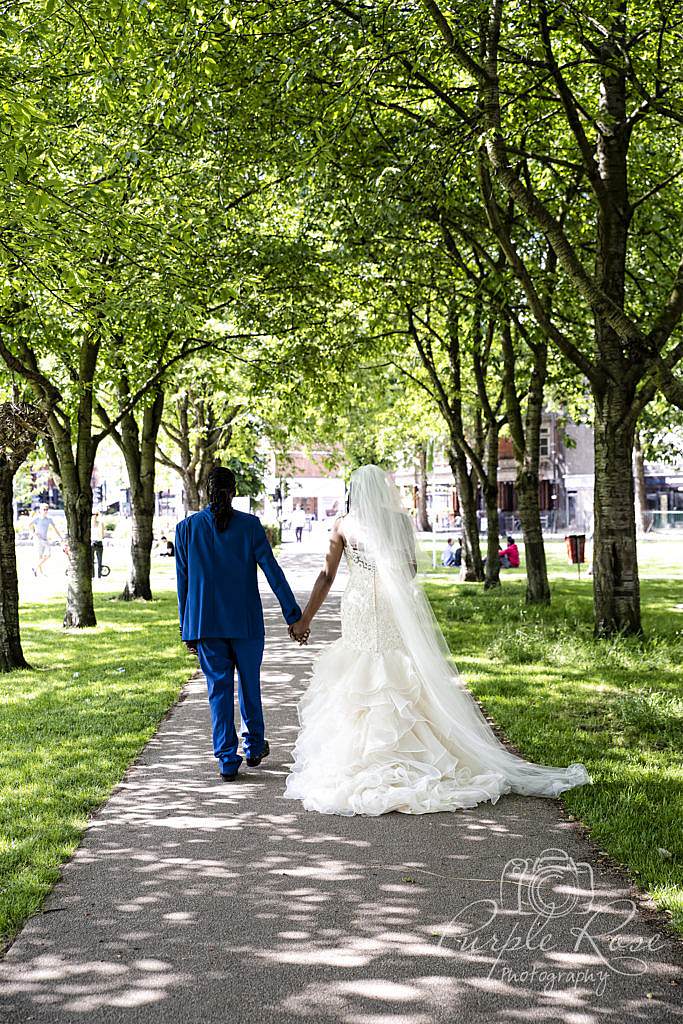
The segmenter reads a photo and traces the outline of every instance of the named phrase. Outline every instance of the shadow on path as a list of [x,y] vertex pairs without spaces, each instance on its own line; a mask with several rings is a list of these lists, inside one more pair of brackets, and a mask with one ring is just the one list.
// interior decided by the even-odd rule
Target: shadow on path
[[[44,910],[30,921],[0,965],[0,1021],[104,1024],[247,1021],[310,1022],[317,1024],[427,1024],[431,1022],[662,1022],[676,1019],[680,1002],[680,946],[635,909],[623,884],[589,861],[591,850],[571,823],[560,819],[555,801],[511,797],[467,811],[413,817],[395,814],[374,818],[319,816],[282,797],[289,755],[297,730],[296,700],[304,688],[313,654],[338,634],[339,585],[316,621],[315,641],[308,649],[293,646],[271,599],[266,598],[268,639],[263,677],[267,730],[273,753],[258,770],[244,769],[234,785],[220,782],[211,752],[208,709],[203,679],[198,676],[92,825]],[[321,559],[303,552],[284,558],[299,594],[304,594]]]

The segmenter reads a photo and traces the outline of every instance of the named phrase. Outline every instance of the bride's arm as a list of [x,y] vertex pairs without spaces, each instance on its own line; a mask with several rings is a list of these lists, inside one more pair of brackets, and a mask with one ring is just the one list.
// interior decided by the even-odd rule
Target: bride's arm
[[344,546],[343,535],[341,531],[340,521],[336,520],[331,533],[329,549],[326,556],[324,567],[317,577],[301,619],[290,627],[290,632],[296,639],[303,638],[310,629],[311,622],[326,598],[334,581],[342,555]]

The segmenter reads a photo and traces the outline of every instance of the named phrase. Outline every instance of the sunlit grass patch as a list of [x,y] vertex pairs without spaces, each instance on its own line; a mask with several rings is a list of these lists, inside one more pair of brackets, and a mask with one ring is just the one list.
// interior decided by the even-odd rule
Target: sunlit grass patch
[[59,866],[79,842],[91,811],[105,800],[132,760],[149,738],[196,665],[178,641],[175,593],[163,593],[151,604],[116,602],[101,594],[96,599],[98,627],[82,631],[62,630],[63,600],[27,605],[21,610],[24,648],[33,670],[0,677],[0,944],[11,937],[29,914],[36,910],[59,876]]

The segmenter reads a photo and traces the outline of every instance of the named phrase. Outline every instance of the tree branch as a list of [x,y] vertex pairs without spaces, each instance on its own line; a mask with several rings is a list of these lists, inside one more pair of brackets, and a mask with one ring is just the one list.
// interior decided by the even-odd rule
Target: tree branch
[[647,335],[647,342],[660,353],[683,315],[683,255],[678,266],[673,286],[664,308]]
[[505,225],[493,189],[488,170],[483,159],[479,159],[479,170],[481,189],[490,226],[502,249],[513,272],[520,282],[536,319],[544,332],[557,346],[581,371],[594,385],[599,386],[604,382],[604,372],[593,364],[555,324],[549,316],[523,259],[519,254]]
[[423,0],[423,5],[431,17],[450,50],[457,58],[459,62],[472,76],[478,83],[488,85],[489,78],[486,69],[477,63],[467,51],[467,50],[458,43],[448,22],[435,0]]
[[606,202],[606,190],[594,158],[594,148],[588,141],[579,116],[578,106],[554,56],[545,0],[541,0],[539,7],[539,25],[545,53],[549,68],[558,90],[570,128],[576,140],[588,178],[601,205]]

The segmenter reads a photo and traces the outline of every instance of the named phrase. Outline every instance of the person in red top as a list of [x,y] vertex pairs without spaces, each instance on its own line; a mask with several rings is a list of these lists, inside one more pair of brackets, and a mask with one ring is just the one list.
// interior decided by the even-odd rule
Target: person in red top
[[508,546],[505,549],[499,550],[499,556],[501,568],[518,568],[520,565],[520,557],[518,548],[512,536],[507,536],[507,542]]

